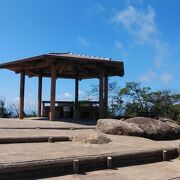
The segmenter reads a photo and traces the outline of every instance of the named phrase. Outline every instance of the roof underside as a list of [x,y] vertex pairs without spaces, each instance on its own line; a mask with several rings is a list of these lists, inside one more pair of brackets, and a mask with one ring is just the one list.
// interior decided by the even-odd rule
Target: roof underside
[[124,75],[124,71],[123,62],[117,61],[112,61],[111,59],[92,56],[79,55],[70,53],[51,53],[49,54],[45,54],[38,56],[33,57],[14,61],[8,62],[9,63],[0,64],[0,68],[3,69],[8,69],[13,71],[17,73],[24,71],[26,75],[30,77],[43,75],[41,76],[46,77],[51,77],[51,64],[55,64],[57,68],[57,77],[64,78],[80,78],[78,79],[94,78],[98,77],[101,72],[104,72],[106,75],[111,76],[122,76]]

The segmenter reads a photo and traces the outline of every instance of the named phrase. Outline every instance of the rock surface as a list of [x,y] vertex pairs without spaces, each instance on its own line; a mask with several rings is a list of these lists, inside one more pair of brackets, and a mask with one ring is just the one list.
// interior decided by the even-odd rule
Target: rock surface
[[88,134],[90,135],[84,134],[83,134],[76,136],[73,137],[72,141],[75,142],[87,143],[92,144],[105,144],[111,142],[111,139],[109,138],[105,135],[101,133],[94,133],[92,134]]
[[134,117],[136,118],[132,118],[125,120],[127,121],[125,122],[132,123],[136,124],[139,128],[143,129],[145,133],[145,137],[152,139],[162,140],[171,139],[176,139],[180,138],[180,127],[177,123],[170,121],[164,121],[151,118],[143,117]]
[[97,130],[104,133],[108,134],[119,135],[126,135],[139,136],[156,140],[163,140],[176,139],[180,139],[180,125],[172,121],[168,120],[164,121],[151,118],[141,117],[134,117],[136,118],[131,118],[124,121],[123,120],[107,119],[102,119],[98,120],[97,125]]
[[139,136],[143,136],[144,134],[144,130],[143,130],[136,125],[137,124],[132,123],[128,123],[124,121],[120,120],[110,119],[101,119],[99,120],[98,120],[96,129],[101,132],[108,134],[117,135],[126,135]]
[[158,120],[165,122],[170,122],[180,125],[180,122],[179,121],[175,121],[170,119],[164,118],[159,118]]

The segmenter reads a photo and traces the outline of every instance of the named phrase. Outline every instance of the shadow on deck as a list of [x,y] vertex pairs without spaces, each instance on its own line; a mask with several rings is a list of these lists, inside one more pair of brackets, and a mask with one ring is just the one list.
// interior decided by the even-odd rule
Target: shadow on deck
[[[97,120],[89,119],[81,119],[67,118],[59,118],[51,122],[59,122],[72,123],[82,125],[94,125],[94,127],[97,123]],[[49,121],[50,120],[46,117],[36,117],[32,118],[27,118],[33,120],[45,121]]]

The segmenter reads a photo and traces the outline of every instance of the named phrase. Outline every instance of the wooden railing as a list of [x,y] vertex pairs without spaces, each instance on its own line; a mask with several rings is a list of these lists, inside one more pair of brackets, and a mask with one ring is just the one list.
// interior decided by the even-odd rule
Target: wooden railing
[[[78,102],[78,108],[79,116],[86,117],[90,116],[90,118],[96,119],[97,114],[98,116],[99,106],[99,101],[93,101],[83,100]],[[70,116],[74,117],[75,107],[75,102],[73,101],[55,101],[55,106],[56,116],[63,117],[64,113],[65,106],[67,108],[68,106],[69,110]],[[43,115],[44,117],[48,117],[49,116],[50,108],[50,101],[42,101],[43,109]]]

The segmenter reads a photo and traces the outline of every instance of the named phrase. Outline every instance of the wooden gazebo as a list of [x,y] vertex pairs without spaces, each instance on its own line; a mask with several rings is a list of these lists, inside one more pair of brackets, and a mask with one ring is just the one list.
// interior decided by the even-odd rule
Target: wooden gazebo
[[77,117],[78,115],[79,107],[78,103],[79,99],[78,94],[79,84],[79,80],[91,78],[99,78],[99,118],[106,118],[107,114],[108,88],[108,77],[113,76],[124,76],[124,71],[123,62],[118,61],[114,61],[108,58],[103,58],[92,56],[82,55],[70,53],[53,53],[45,54],[28,58],[18,60],[0,64],[0,69],[8,69],[13,71],[16,73],[20,73],[20,88],[19,111],[19,118],[23,120],[24,114],[24,102],[25,80],[25,76],[32,77],[38,77],[38,109],[37,114],[40,118],[42,114],[42,77],[50,77],[51,79],[50,109],[50,113],[49,120],[55,120],[55,109],[56,79],[59,78],[66,78],[75,79],[75,95],[74,110]]

